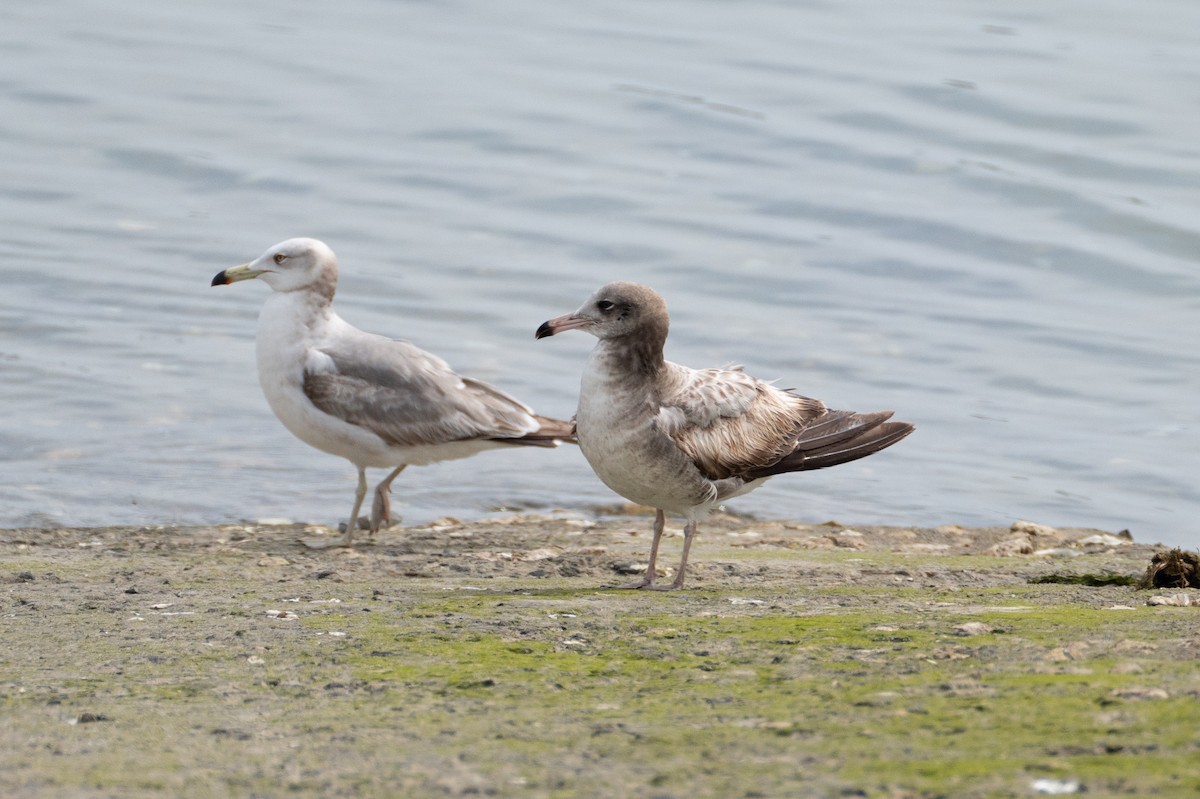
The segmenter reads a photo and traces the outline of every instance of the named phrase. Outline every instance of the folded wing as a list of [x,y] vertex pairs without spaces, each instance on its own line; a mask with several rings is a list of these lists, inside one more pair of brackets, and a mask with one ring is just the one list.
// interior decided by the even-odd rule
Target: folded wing
[[671,438],[707,478],[714,480],[736,477],[751,480],[784,472],[823,468],[867,456],[900,440],[914,429],[909,423],[886,423],[892,412],[860,413],[828,409],[822,402],[750,377],[739,369],[693,370],[671,363],[673,372],[655,420],[656,427]]
[[569,434],[569,423],[537,417],[526,405],[489,385],[457,375],[445,361],[405,341],[397,341],[365,333],[351,341],[312,352],[304,372],[304,392],[317,408],[335,417],[370,430],[394,446],[417,446],[475,439],[492,439],[552,446],[559,433]]

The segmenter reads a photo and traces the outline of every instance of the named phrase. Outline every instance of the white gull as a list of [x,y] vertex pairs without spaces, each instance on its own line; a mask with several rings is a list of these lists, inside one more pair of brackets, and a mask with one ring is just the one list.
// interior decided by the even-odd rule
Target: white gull
[[212,279],[212,286],[259,278],[273,289],[259,315],[256,346],[259,381],[270,407],[287,429],[308,445],[349,460],[358,469],[358,484],[351,516],[340,544],[350,545],[367,488],[366,469],[372,467],[393,469],[376,487],[370,522],[371,534],[391,519],[389,494],[392,481],[407,467],[467,457],[484,450],[514,445],[552,447],[573,437],[570,422],[535,415],[530,408],[490,385],[457,375],[446,362],[410,343],[360,331],[343,320],[332,308],[338,274],[336,255],[323,241],[296,237],[273,246],[254,261],[221,271]]
[[581,329],[600,338],[584,369],[576,420],[578,444],[593,470],[610,489],[636,503],[657,509],[648,568],[644,579],[627,588],[655,588],[655,567],[666,511],[686,517],[681,562],[670,589],[683,586],[688,554],[699,520],[725,500],[750,492],[775,474],[829,467],[870,455],[901,440],[915,428],[907,422],[887,422],[893,412],[858,413],[828,409],[821,401],[774,387],[735,368],[694,370],[663,359],[669,321],[666,304],[656,291],[636,283],[618,282],[603,286],[576,311],[544,322],[535,333],[538,339],[571,329]]

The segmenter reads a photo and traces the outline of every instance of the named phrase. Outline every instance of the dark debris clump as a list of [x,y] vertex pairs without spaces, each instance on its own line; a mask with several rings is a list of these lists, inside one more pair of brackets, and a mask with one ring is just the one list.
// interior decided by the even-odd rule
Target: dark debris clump
[[1177,548],[1169,551],[1154,553],[1146,572],[1137,585],[1138,589],[1169,588],[1200,588],[1200,555]]

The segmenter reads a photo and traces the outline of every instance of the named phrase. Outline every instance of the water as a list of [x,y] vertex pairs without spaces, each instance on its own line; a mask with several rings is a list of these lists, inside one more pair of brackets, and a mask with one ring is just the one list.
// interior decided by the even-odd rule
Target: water
[[[202,523],[276,516],[332,524],[349,512],[354,469],[293,439],[271,415],[256,383],[252,341],[264,284],[209,288],[211,275],[295,234],[325,238],[341,258],[340,312],[356,326],[412,340],[553,415],[570,415],[590,338],[578,333],[535,343],[531,334],[543,319],[575,308],[599,284],[618,277],[649,283],[665,294],[674,314],[668,357],[695,366],[735,362],[843,408],[894,409],[919,432],[885,454],[824,472],[780,477],[732,507],[764,516],[906,524],[1005,524],[1015,519],[1132,530],[1137,538],[1196,546],[1200,464],[1200,280],[1199,5],[1183,2],[1060,4],[1020,2],[837,3],[606,2],[583,9],[549,2],[151,3],[53,0],[0,12],[0,525]],[[407,472],[396,484],[398,507],[410,524],[442,515],[478,518],[499,508],[592,510],[614,500],[574,450],[502,452]]]

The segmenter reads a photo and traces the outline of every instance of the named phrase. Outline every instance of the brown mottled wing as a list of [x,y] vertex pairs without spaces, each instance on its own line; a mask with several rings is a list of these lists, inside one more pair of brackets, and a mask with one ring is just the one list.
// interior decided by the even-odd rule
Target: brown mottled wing
[[912,433],[915,427],[912,423],[887,421],[892,415],[891,411],[864,413],[829,410],[801,432],[792,452],[776,462],[748,471],[741,476],[745,479],[756,479],[786,472],[812,470],[830,467],[871,455],[896,443]]
[[824,403],[780,389],[745,374],[740,368],[693,370],[669,363],[670,374],[655,421],[656,428],[668,435],[708,478],[715,480],[741,475],[776,463],[793,451],[797,440],[807,426],[827,413]]
[[518,438],[538,431],[540,426],[528,407],[489,385],[458,376],[443,360],[409,343],[365,333],[314,353],[306,365],[303,390],[317,408],[337,418],[368,429],[394,446],[429,445],[461,440]]

